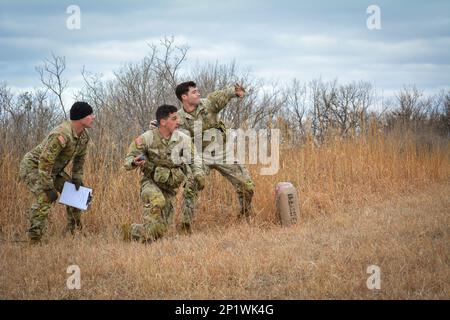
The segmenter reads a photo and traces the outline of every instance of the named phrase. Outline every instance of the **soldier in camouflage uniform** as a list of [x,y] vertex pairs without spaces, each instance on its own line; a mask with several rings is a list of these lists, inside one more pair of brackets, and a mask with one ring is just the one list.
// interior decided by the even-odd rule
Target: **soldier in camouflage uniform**
[[[175,91],[177,98],[183,103],[183,108],[178,111],[180,118],[180,128],[188,131],[193,139],[197,133],[194,131],[195,123],[201,123],[201,131],[202,150],[206,149],[210,143],[202,138],[206,131],[213,128],[218,130],[221,134],[223,143],[225,144],[226,138],[226,129],[224,123],[218,119],[218,114],[228,103],[232,98],[244,96],[245,91],[238,83],[234,86],[221,90],[216,91],[210,94],[204,99],[200,99],[200,94],[195,83],[191,81],[179,84]],[[224,161],[217,163],[208,162],[203,159],[206,173],[209,173],[209,169],[215,169],[232,184],[237,193],[241,209],[240,214],[248,218],[252,210],[251,203],[254,191],[254,184],[247,169],[243,164],[235,163],[229,164]],[[182,223],[182,229],[190,233],[195,203],[198,197],[199,188],[193,179],[189,179],[185,186],[184,195]]]
[[[90,138],[85,128],[91,128],[94,118],[93,111],[90,105],[84,102],[75,102],[71,108],[70,113],[70,121],[65,121],[51,131],[41,143],[25,155],[20,164],[19,177],[37,198],[36,202],[31,207],[28,214],[30,226],[27,234],[33,244],[39,242],[46,228],[47,219],[52,203],[56,201],[58,197],[57,192],[61,192],[65,181],[73,182],[77,189],[82,185],[83,177],[83,167]],[[67,206],[66,210],[68,222],[65,231],[69,231],[73,234],[76,229],[81,230],[82,226],[80,218],[81,210]],[[73,160],[72,173],[71,178],[64,170],[71,160]]]
[[135,139],[130,145],[124,166],[128,170],[139,168],[143,174],[140,193],[143,204],[143,224],[124,225],[122,231],[125,240],[133,240],[145,242],[151,242],[163,236],[172,220],[173,214],[173,203],[178,187],[185,181],[186,175],[190,175],[201,190],[204,185],[204,175],[201,164],[202,160],[196,153],[190,137],[178,130],[179,120],[176,106],[162,105],[157,109],[156,116],[158,123],[158,127],[147,131]]

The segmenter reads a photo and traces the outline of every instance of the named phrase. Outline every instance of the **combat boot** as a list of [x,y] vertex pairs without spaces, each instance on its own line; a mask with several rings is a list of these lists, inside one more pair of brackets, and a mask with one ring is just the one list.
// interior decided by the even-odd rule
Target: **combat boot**
[[69,232],[72,236],[75,235],[75,232],[78,231],[82,233],[83,235],[85,234],[81,232],[83,231],[83,227],[82,224],[80,220],[76,221],[74,220],[69,221],[63,230],[63,236],[67,236],[67,235]]
[[192,234],[192,229],[191,224],[187,222],[182,222],[180,228],[181,232],[188,235]]
[[34,235],[29,233],[27,233],[27,234],[29,238],[29,244],[34,245],[42,244],[41,243],[41,237],[39,236]]

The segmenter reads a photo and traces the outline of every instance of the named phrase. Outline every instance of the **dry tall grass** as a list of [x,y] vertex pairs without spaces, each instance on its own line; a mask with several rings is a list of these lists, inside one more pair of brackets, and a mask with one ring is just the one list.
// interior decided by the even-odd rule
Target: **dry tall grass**
[[[273,176],[258,176],[259,166],[249,167],[256,185],[254,204],[256,214],[250,226],[237,219],[237,200],[232,188],[219,174],[213,172],[200,198],[193,236],[180,236],[174,225],[165,239],[151,245],[122,243],[119,230],[122,223],[140,220],[139,175],[115,169],[101,151],[87,160],[85,183],[95,189],[95,202],[83,218],[87,237],[63,238],[59,235],[65,223],[64,206],[57,205],[52,211],[45,244],[36,248],[14,240],[24,239],[27,226],[25,212],[32,200],[31,194],[17,180],[18,158],[2,153],[0,160],[0,225],[1,229],[0,256],[0,298],[286,298],[449,298],[449,280],[450,144],[419,146],[412,138],[373,134],[369,137],[348,139],[329,138],[319,149],[310,141],[298,148],[281,150],[279,173]],[[298,226],[287,229],[280,228],[275,217],[274,186],[278,181],[290,181],[297,187],[300,195],[301,215]],[[366,267],[371,264],[380,265],[383,275],[382,290],[372,292],[366,288]],[[74,292],[65,287],[66,269],[69,264],[79,264],[82,274],[82,290]],[[176,222],[180,205],[178,200]]]

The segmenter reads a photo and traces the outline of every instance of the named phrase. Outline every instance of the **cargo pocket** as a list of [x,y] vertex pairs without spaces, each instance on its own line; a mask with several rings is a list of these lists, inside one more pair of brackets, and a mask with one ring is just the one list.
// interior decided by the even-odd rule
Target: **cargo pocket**
[[170,169],[163,167],[158,166],[158,167],[155,168],[154,177],[154,181],[159,184],[167,184],[171,171],[170,173]]
[[185,176],[181,168],[174,168],[170,170],[171,172],[168,182],[169,186],[172,188],[177,188],[182,184],[185,179]]

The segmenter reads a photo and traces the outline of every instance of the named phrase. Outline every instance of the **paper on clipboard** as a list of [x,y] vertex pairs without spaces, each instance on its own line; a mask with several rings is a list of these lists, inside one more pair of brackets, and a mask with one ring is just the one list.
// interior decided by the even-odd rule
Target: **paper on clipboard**
[[59,201],[59,203],[63,204],[83,210],[87,210],[89,204],[90,198],[92,191],[92,189],[85,187],[81,186],[77,192],[75,188],[75,185],[71,183],[66,181],[64,184]]

